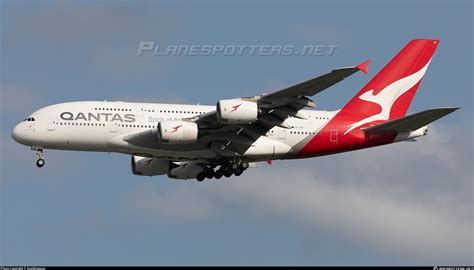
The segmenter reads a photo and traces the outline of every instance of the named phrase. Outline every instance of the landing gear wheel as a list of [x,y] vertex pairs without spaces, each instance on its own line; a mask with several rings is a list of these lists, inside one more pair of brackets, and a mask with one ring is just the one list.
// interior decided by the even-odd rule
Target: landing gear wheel
[[208,168],[205,172],[205,177],[209,179],[213,178],[214,176],[214,172],[213,170],[209,168],[209,170]]
[[239,164],[234,162],[232,164],[231,162],[231,167],[233,171],[237,170],[239,168]]
[[211,160],[209,163],[210,168],[214,169],[215,168],[218,166],[218,161],[216,160]]
[[243,170],[239,168],[240,169],[238,169],[234,171],[234,175],[239,176],[243,173]]
[[223,178],[221,177],[225,174],[224,173],[223,171],[219,169],[220,170],[215,171],[214,176],[217,180],[218,179]]
[[232,171],[224,171],[224,176],[227,177],[231,177],[233,173]]
[[203,173],[205,172],[203,172],[199,173],[196,177],[197,181],[202,182],[206,177],[207,176]]
[[242,169],[245,170],[249,167],[249,163],[246,161],[242,161],[241,166]]
[[45,162],[44,159],[41,158],[37,160],[36,165],[36,166],[40,168],[44,166]]

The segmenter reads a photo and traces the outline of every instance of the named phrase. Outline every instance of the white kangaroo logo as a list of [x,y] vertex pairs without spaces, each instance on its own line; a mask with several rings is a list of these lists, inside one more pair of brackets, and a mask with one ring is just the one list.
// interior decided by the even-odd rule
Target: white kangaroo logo
[[378,104],[381,108],[381,112],[377,114],[370,116],[350,125],[348,130],[344,134],[344,135],[356,128],[368,123],[379,120],[388,120],[392,106],[399,97],[409,90],[421,80],[427,69],[431,60],[431,58],[426,65],[418,71],[410,75],[392,83],[375,95],[373,93],[373,89],[365,92],[359,96],[359,100],[360,99],[374,103]]

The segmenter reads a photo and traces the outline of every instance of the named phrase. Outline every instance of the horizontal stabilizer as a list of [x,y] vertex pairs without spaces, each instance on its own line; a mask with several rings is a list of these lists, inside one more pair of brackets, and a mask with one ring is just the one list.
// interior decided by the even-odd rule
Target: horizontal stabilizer
[[438,108],[434,109],[431,109],[413,114],[370,127],[361,129],[366,132],[371,133],[379,133],[402,132],[413,131],[418,129],[447,115],[455,111],[460,108]]

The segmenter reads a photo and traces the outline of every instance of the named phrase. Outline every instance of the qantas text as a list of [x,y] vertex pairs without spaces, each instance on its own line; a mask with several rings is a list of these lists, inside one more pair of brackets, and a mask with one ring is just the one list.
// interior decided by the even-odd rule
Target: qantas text
[[84,113],[80,112],[76,114],[75,114],[71,112],[62,112],[60,115],[61,119],[66,120],[73,120],[96,121],[106,121],[115,122],[113,121],[122,122],[135,122],[135,115],[133,114],[124,114],[123,116],[117,113]]

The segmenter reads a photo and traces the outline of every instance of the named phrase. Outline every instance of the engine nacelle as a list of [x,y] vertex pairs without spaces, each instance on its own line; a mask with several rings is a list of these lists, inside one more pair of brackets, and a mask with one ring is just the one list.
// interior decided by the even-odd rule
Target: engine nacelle
[[203,166],[193,162],[174,162],[171,166],[172,169],[169,171],[168,176],[169,178],[178,179],[194,179],[199,173],[203,171]]
[[170,161],[160,159],[144,157],[136,156],[131,156],[131,165],[133,174],[136,175],[148,176],[163,175],[168,173],[170,168]]
[[158,123],[158,127],[157,128],[158,132],[157,136],[159,141],[164,144],[187,144],[196,142],[198,137],[198,127],[196,123],[192,122],[177,120],[169,120],[163,121]]
[[219,122],[223,124],[245,124],[252,123],[258,120],[258,108],[257,103],[251,101],[247,101],[238,99],[231,99],[229,100],[219,100],[216,106],[217,108],[217,117]]
[[146,176],[151,176],[166,175],[170,178],[177,179],[191,179],[195,178],[199,173],[203,171],[203,166],[199,164],[192,162],[175,162],[154,158],[135,156],[131,156],[131,163],[132,171],[134,175]]

